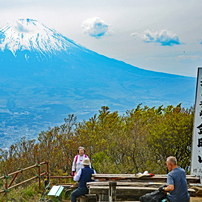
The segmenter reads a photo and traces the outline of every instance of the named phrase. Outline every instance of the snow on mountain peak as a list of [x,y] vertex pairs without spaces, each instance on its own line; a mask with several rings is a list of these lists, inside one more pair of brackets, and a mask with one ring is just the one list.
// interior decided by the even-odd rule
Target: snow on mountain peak
[[22,19],[15,21],[0,29],[0,48],[3,52],[6,49],[10,50],[14,55],[17,50],[21,50],[38,51],[42,53],[42,54],[47,53],[53,53],[56,51],[67,50],[78,45],[72,41],[66,38],[62,35],[58,33],[54,30],[47,27],[42,24],[38,23],[36,20],[28,19]]

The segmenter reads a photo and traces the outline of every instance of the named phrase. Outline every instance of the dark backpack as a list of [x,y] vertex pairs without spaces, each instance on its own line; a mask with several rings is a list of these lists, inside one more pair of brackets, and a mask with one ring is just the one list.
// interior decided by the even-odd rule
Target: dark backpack
[[140,202],[160,202],[164,199],[165,199],[167,195],[166,192],[159,192],[158,190],[151,193],[148,193],[144,195],[139,198]]

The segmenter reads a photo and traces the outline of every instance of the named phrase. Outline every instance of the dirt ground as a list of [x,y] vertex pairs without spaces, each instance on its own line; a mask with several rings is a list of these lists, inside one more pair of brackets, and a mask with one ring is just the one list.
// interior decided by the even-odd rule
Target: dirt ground
[[202,202],[202,197],[191,197],[190,201],[193,202]]
[[[190,202],[202,202],[202,197],[191,197],[190,200]],[[63,198],[62,202],[71,202],[71,200],[64,200]]]
[[[191,197],[190,201],[193,202],[202,202],[202,197]],[[63,202],[70,202],[70,200],[63,200]]]

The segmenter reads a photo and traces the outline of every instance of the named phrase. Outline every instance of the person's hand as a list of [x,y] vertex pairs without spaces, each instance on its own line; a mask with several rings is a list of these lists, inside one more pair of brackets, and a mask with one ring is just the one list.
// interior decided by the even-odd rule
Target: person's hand
[[78,173],[74,172],[74,176]]
[[164,190],[166,186],[167,188],[167,185],[165,185],[160,187],[159,187],[158,191],[161,192],[165,192],[165,190]]

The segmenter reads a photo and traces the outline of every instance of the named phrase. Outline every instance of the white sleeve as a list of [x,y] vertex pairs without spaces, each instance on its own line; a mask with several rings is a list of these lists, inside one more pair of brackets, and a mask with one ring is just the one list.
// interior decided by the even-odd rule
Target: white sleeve
[[81,170],[82,170],[81,168],[78,172],[73,178],[74,181],[79,181],[79,180],[81,176]]
[[75,155],[72,166],[72,171],[76,171],[76,164],[75,163],[76,157]]
[[[96,172],[93,168],[94,172],[95,175],[96,173]],[[98,179],[93,180],[96,181],[98,181]]]

